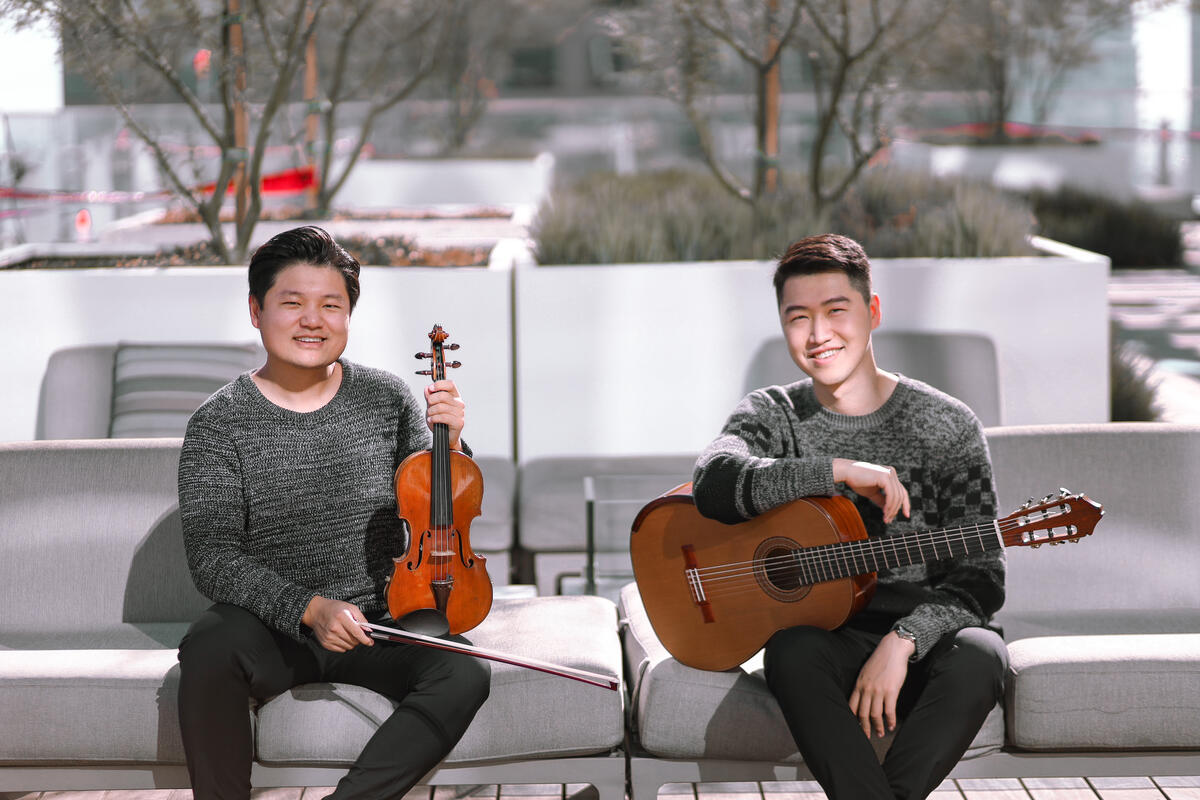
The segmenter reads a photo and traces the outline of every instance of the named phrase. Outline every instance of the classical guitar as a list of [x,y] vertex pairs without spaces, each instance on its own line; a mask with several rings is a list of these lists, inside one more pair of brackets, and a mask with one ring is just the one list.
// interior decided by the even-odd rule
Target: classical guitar
[[680,662],[699,669],[724,670],[739,665],[760,649],[775,631],[800,624],[835,629],[864,607],[874,590],[877,571],[1014,546],[1054,545],[1088,536],[1104,513],[1100,505],[1081,494],[1061,493],[1029,502],[1007,517],[965,527],[869,539],[854,503],[841,496],[800,498],[738,525],[728,525],[699,515],[688,482],[646,504],[633,523],[630,547],[634,574],[650,623],[667,650]]

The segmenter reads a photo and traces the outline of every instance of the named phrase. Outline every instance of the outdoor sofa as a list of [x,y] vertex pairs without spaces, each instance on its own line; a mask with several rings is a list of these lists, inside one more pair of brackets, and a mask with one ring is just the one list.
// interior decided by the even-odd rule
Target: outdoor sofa
[[[1200,469],[1200,426],[1116,424],[988,428],[1002,514],[1062,486],[1088,494],[1106,508],[1094,534],[1075,545],[1009,549],[1008,600],[997,620],[1009,642],[1011,666],[1008,691],[953,774],[968,777],[1195,774],[1200,749],[1200,530],[1190,507],[1191,488]],[[187,786],[175,713],[176,645],[188,622],[207,604],[193,589],[184,564],[174,486],[179,439],[17,442],[0,445],[0,657],[0,791]],[[633,797],[652,797],[666,781],[798,780],[809,777],[753,662],[728,672],[705,672],[682,666],[663,649],[643,613],[635,587],[623,588],[618,609],[601,597],[549,597],[503,600],[471,637],[484,646],[600,672],[626,672],[622,693],[495,664],[492,696],[452,756],[428,778],[431,784],[594,783],[605,800],[625,793],[627,767]],[[483,515],[471,528],[478,549],[514,552],[518,573],[534,581],[533,566],[578,580],[586,564],[584,477],[625,477],[625,490],[644,500],[690,478],[691,455],[542,458],[515,466],[503,459],[481,459],[488,491]],[[256,726],[255,785],[332,785],[389,707],[387,699],[353,687],[310,684],[247,711]],[[620,580],[619,557],[604,568],[607,578]]]
[[[177,645],[188,625],[209,603],[193,588],[182,547],[176,481],[180,438],[42,441],[0,444],[0,747],[0,791],[188,787],[175,704],[178,681]],[[624,693],[506,664],[493,663],[491,693],[469,730],[444,763],[427,778],[427,784],[591,783],[602,800],[620,800],[625,796]],[[362,688],[336,684],[306,684],[246,710],[255,730],[255,786],[333,786],[392,707],[391,700]],[[598,673],[620,675],[621,659],[615,605],[599,597],[529,597],[496,600],[488,618],[468,636],[478,646]],[[512,542],[514,466],[504,459],[479,459],[488,489],[482,515],[471,528],[477,548],[507,551]]]

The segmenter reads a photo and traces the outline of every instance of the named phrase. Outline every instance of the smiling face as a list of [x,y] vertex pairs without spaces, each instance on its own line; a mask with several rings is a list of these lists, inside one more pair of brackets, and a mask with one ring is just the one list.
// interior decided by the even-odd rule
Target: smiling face
[[869,304],[842,271],[790,276],[783,285],[780,297],[780,320],[791,356],[797,365],[812,378],[819,395],[837,397],[856,385],[869,386],[875,380],[876,368],[870,348],[870,334],[880,323],[879,296],[872,295]]
[[299,263],[287,267],[277,273],[274,283],[267,291],[261,304],[252,294],[249,300],[252,325],[259,329],[268,356],[267,365],[271,370],[327,370],[343,352],[347,344],[350,315],[350,302],[344,278],[336,268]]

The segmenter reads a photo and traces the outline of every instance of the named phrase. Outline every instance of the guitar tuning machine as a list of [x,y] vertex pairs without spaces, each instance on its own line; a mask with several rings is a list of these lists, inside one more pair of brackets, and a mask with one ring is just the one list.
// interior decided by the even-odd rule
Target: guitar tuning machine
[[1070,490],[1064,487],[1060,487],[1059,492],[1059,498],[1065,498],[1071,495]]
[[1021,506],[1022,509],[1026,509],[1030,508],[1035,505],[1035,501],[1033,497],[1029,497],[1026,503]]

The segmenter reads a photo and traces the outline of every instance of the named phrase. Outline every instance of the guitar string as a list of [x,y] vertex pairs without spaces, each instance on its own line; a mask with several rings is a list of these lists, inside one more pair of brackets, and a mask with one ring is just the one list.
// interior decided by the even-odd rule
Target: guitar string
[[[924,531],[883,538],[852,540],[791,549],[783,555],[700,568],[695,573],[706,576],[732,568],[776,561],[795,564],[796,558],[795,553],[811,554],[811,558],[819,558],[824,563],[834,563],[847,557],[838,555],[837,550],[859,550],[868,549],[881,552],[886,548],[890,548],[895,552],[900,547],[906,547],[910,544],[919,550],[926,545],[933,547],[936,556],[937,543],[943,540],[947,543],[964,542],[973,537],[982,539],[984,534],[995,534],[996,526],[991,523],[941,531]],[[1002,534],[1029,524],[1016,521],[998,520]],[[1061,512],[1057,514],[1049,514],[1035,521],[1041,522],[1061,516]]]
[[[848,541],[802,548],[795,552],[806,551],[803,564],[792,554],[700,569],[694,573],[706,596],[720,595],[725,596],[741,590],[759,590],[758,574],[770,572],[772,565],[784,565],[795,568],[788,571],[799,579],[797,587],[846,578],[879,570],[879,559],[888,567],[886,550],[890,547],[893,556],[899,559],[899,546],[905,547],[909,563],[914,563],[907,544],[912,543],[921,555],[922,539],[942,539],[950,556],[955,554],[952,547],[956,541],[970,553],[969,542],[973,537],[986,550],[985,532],[995,533],[998,524],[1002,533],[1027,526],[1028,522],[1010,519],[943,531],[917,533],[883,539]],[[1067,513],[1060,510],[1052,513],[1045,510],[1023,517],[1040,522],[1054,519]],[[852,571],[848,574],[841,574],[841,569],[850,566]],[[869,567],[867,558],[874,560],[875,569]],[[936,544],[933,551],[937,558]]]

